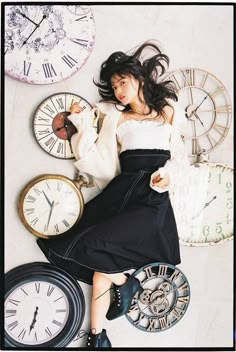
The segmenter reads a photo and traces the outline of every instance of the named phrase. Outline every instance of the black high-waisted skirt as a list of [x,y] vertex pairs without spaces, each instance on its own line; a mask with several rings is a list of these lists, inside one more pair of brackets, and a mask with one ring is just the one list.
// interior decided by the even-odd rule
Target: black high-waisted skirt
[[37,242],[47,259],[52,263],[62,268],[79,280],[91,284],[94,272],[114,273],[123,272],[130,269],[136,269],[153,262],[163,262],[175,265],[180,263],[179,243],[177,229],[168,191],[160,193],[152,189],[149,185],[151,174],[159,168],[163,166],[170,157],[170,152],[166,150],[148,149],[125,150],[120,155],[121,174],[114,178],[101,193],[85,204],[82,220],[65,234],[50,240],[38,239]]

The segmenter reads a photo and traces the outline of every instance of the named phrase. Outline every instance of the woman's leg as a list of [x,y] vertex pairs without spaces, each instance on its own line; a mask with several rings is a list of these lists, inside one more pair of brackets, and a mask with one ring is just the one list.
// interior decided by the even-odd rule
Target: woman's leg
[[115,283],[117,285],[122,285],[126,282],[127,278],[124,274],[120,273],[116,274],[106,274],[98,272],[95,272],[93,278],[93,287],[91,307],[91,329],[92,333],[97,334],[101,332],[103,328],[106,315],[108,310],[110,306],[110,288],[112,283]]

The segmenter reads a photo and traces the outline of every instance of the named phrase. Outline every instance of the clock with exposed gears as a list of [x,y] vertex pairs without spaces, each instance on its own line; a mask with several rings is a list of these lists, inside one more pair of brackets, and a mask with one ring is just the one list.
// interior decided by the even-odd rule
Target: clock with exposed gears
[[180,269],[172,265],[165,263],[156,262],[147,265],[137,270],[133,274],[140,282],[143,289],[142,293],[137,292],[132,301],[130,309],[126,316],[129,321],[134,327],[147,332],[161,332],[170,328],[171,328],[182,319],[186,312],[190,301],[190,287],[187,278]]

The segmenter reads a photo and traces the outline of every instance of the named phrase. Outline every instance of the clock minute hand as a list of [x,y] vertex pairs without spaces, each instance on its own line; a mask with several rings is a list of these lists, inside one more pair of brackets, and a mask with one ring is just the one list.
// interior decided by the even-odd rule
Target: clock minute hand
[[32,322],[30,326],[29,334],[30,334],[35,325],[36,321],[37,321],[36,318],[36,317],[38,313],[38,307],[36,307],[36,309],[34,313],[34,317]]
[[192,217],[192,221],[193,220],[197,219],[200,215],[205,209],[206,207],[210,205],[211,202],[217,198],[217,196],[215,196],[208,202],[206,202],[204,206],[196,216]]
[[206,95],[196,108],[193,110],[188,118],[189,118],[194,114],[195,114],[198,109],[203,103],[206,99],[207,99],[208,95]]
[[47,231],[48,229],[48,228],[50,221],[52,213],[54,206],[54,202],[53,200],[52,204],[49,214],[47,225]]
[[47,16],[45,15],[43,15],[43,17],[39,23],[37,24],[36,25],[35,29],[33,30],[26,40],[25,40],[20,48],[20,49],[26,44],[28,40],[33,34],[35,32],[42,22]]
[[69,126],[66,124],[64,126],[66,131],[69,144],[72,155],[73,153],[71,142],[71,139],[69,135],[67,127]]

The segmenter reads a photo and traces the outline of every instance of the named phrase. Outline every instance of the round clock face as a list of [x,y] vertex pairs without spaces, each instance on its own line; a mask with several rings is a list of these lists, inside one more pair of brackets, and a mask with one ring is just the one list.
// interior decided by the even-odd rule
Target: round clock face
[[136,271],[133,275],[138,278],[144,291],[141,293],[137,292],[132,301],[130,309],[126,316],[131,323],[138,329],[148,332],[160,332],[170,328],[176,324],[181,319],[185,313],[189,304],[190,298],[190,289],[186,276],[177,268],[169,264],[156,262],[145,266]]
[[91,110],[92,106],[83,98],[75,94],[69,93],[59,93],[48,97],[40,104],[35,113],[33,119],[33,129],[34,135],[38,143],[43,150],[52,156],[62,159],[70,159],[74,158],[73,152],[70,141],[72,136],[77,130],[67,117],[70,113],[70,108],[73,103],[78,102],[82,110]]
[[45,84],[56,83],[69,77],[78,71],[87,60],[93,47],[95,36],[95,25],[93,16],[90,7],[78,6],[50,5],[9,5],[5,7],[5,73],[13,78],[27,83],[38,84]]
[[180,242],[185,245],[194,246],[204,246],[222,243],[233,238],[233,196],[234,194],[233,169],[227,165],[211,163],[200,163],[195,165],[190,174],[186,180],[185,184],[178,187],[173,197],[172,202],[177,224]]
[[185,68],[176,71],[167,76],[164,80],[173,80],[178,90],[178,96],[180,105],[185,108],[185,115],[187,122],[181,132],[183,138],[190,156],[196,156],[202,154],[206,154],[212,151],[225,139],[230,127],[232,116],[232,108],[229,95],[223,83],[216,77],[210,73],[204,70],[196,68]]
[[63,271],[47,263],[30,263],[15,268],[6,274],[5,281],[6,288],[5,299],[5,339],[7,346],[16,346],[20,347],[27,346],[38,346],[63,347],[71,341],[80,327],[84,316],[84,299],[83,294],[79,285],[73,278]]
[[79,221],[82,216],[84,203],[82,195],[80,191],[70,179],[61,175],[40,175],[27,184],[21,193],[18,203],[18,208],[20,217],[23,223],[30,232],[39,237],[46,238],[51,238],[54,236],[59,235],[69,230],[73,225]]

